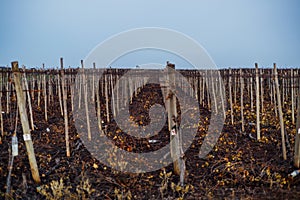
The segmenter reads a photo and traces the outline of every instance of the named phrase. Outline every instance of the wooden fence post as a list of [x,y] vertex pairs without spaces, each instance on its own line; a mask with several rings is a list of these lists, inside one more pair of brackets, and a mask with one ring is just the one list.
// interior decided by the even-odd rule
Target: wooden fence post
[[291,104],[292,118],[292,124],[295,124],[295,116],[294,112],[295,113],[294,98],[294,73],[292,68],[291,71],[291,100],[292,106]]
[[[277,104],[276,95],[276,90],[275,81],[273,81],[272,86],[273,93],[274,107],[276,108]],[[277,109],[274,109],[275,111],[275,116],[277,117],[278,116],[278,112]]]
[[298,99],[297,104],[298,102],[297,109],[296,127],[295,144],[294,161],[294,166],[298,168],[300,167],[300,95],[298,95]]
[[21,78],[18,65],[18,62],[12,62],[12,69],[14,78],[14,82],[17,96],[17,101],[19,109],[20,118],[22,126],[23,132],[23,136],[25,143],[27,151],[30,166],[32,175],[33,178],[36,183],[40,183],[41,182],[40,178],[37,164],[34,151],[33,144],[31,139],[31,135],[29,125],[28,118],[26,110],[26,106],[24,96],[23,90],[21,86]]
[[30,121],[31,129],[34,130],[34,125],[33,114],[31,100],[29,89],[27,80],[25,70],[26,72],[26,69],[24,65],[23,67],[24,72],[23,75],[23,80],[25,87],[28,101],[29,113],[30,117]]
[[170,134],[170,146],[171,156],[173,160],[174,172],[175,174],[180,176],[180,184],[182,185],[184,184],[185,172],[185,161],[184,161],[180,138],[181,138],[178,121],[177,110],[177,104],[176,97],[174,93],[176,89],[176,84],[175,65],[168,62],[167,63],[167,67],[166,67],[168,75],[168,83],[169,89],[166,94],[166,101],[167,105],[166,105],[168,113],[168,122]]
[[61,93],[62,95],[61,88],[61,84],[62,86],[61,81],[59,75],[57,75],[57,82],[58,92],[58,96],[60,108],[61,116],[65,115],[62,113],[64,113],[63,108],[62,97]]
[[[1,131],[1,135],[3,138],[4,134],[4,127],[3,122],[2,107],[2,100],[1,102],[2,98],[2,92],[1,90],[0,92],[0,117],[1,125],[0,123]],[[2,86],[1,89],[2,90]]]
[[60,58],[61,72],[61,83],[62,89],[63,101],[64,121],[65,127],[65,131],[66,149],[66,153],[67,157],[70,157],[70,151],[69,138],[68,123],[68,119],[67,102],[67,90],[65,88],[65,78],[63,64],[63,58]]
[[37,103],[39,108],[40,108],[40,104],[41,94],[41,76],[38,75],[37,78],[37,88],[38,92],[37,90],[38,94],[38,98]]
[[255,63],[255,67],[256,81],[256,120],[257,118],[256,122],[257,138],[257,140],[260,140],[260,106],[259,89],[259,74],[258,65],[259,64]]
[[229,84],[228,82],[229,88],[229,93],[230,109],[231,123],[233,126],[234,122],[233,109],[232,94],[232,77],[231,68],[229,68]]
[[250,104],[251,112],[253,112],[254,111],[253,106],[253,77],[251,73],[250,82]]
[[[99,93],[101,85],[100,86],[100,81],[97,77],[96,81],[97,79],[95,90],[97,91],[95,92],[96,98],[97,111],[98,127],[100,132],[102,132],[102,126],[101,111],[101,105],[100,94]],[[94,73],[96,70],[96,65],[97,64],[93,63]],[[94,82],[93,84],[95,84]]]
[[82,72],[82,78],[83,86],[84,98],[86,114],[87,129],[88,133],[87,132],[88,136],[88,139],[90,142],[91,138],[90,121],[89,117],[88,100],[88,84],[86,79],[84,67],[83,60],[81,60]]
[[95,101],[95,66],[96,68],[95,63],[93,63],[92,78],[92,95],[91,96],[93,104]]
[[224,99],[226,98],[225,87],[222,83],[223,83],[222,81],[222,77],[219,70],[218,69],[218,74],[219,80],[218,80],[220,92],[221,96],[222,108],[224,119],[226,119],[226,112],[225,108]]
[[274,71],[275,81],[277,97],[278,107],[279,113],[280,125],[281,131],[282,143],[283,159],[286,160],[287,158],[286,152],[285,137],[284,125],[283,116],[281,100],[279,87],[278,76],[276,65],[276,63],[274,63]]
[[241,103],[240,101],[241,107],[241,129],[244,134],[245,129],[244,126],[244,104],[243,99],[244,93],[243,95],[244,87],[244,83],[243,72],[241,68],[240,70],[240,95]]
[[11,81],[9,81],[11,77],[10,73],[7,73],[7,81],[6,88],[7,92],[6,97],[6,113],[9,114],[10,112],[10,103],[11,97],[10,99],[11,93],[11,87],[12,87],[11,85]]
[[109,106],[109,101],[108,86],[108,74],[106,74],[108,73],[104,74],[104,79],[105,83],[104,81],[105,86],[105,90],[106,106],[106,111],[107,125],[110,121],[110,117]]
[[[44,74],[43,79],[43,88],[44,92],[43,90],[44,94],[44,108],[45,116],[45,120],[48,121],[47,106],[47,94],[46,79],[46,74]],[[44,72],[46,72],[44,68],[45,68],[44,64],[43,63],[43,68]]]
[[264,72],[263,69],[260,69],[260,83],[261,95],[260,93],[261,101],[261,113],[264,114],[264,80],[263,76]]

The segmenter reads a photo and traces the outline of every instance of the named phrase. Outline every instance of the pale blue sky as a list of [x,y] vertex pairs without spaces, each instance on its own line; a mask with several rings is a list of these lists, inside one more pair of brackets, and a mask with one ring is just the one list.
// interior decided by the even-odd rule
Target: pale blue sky
[[[79,66],[80,60],[85,58],[90,51],[98,44],[113,35],[129,29],[145,27],[159,27],[173,29],[183,33],[193,38],[204,47],[219,67],[228,67],[253,66],[253,62],[257,62],[262,66],[270,66],[275,61],[278,65],[300,67],[300,1],[296,0],[193,0],[186,1],[172,0],[154,0],[150,1],[132,0],[112,0],[108,1],[96,0],[53,0],[49,1],[31,0],[1,0],[0,5],[1,14],[0,23],[0,66],[10,65],[11,61],[17,60],[22,64],[32,67],[41,66],[42,63],[54,67],[59,65],[59,58],[64,57],[66,66]],[[139,57],[136,62],[133,57],[124,61],[123,66],[141,64],[144,60]],[[150,55],[145,61],[164,62],[167,58],[159,58]]]

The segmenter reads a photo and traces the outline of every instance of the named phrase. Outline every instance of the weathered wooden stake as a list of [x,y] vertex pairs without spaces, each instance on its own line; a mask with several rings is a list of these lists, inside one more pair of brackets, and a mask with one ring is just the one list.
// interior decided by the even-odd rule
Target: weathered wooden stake
[[215,74],[213,70],[210,70],[211,83],[211,87],[213,95],[214,104],[213,104],[215,108],[215,112],[218,113],[218,107],[216,95],[216,89],[215,87],[216,83],[216,79]]
[[51,105],[51,96],[53,96],[52,93],[52,88],[53,88],[51,79],[51,75],[49,75],[48,88],[48,105]]
[[91,94],[92,100],[91,98],[92,102],[95,102],[95,66],[96,68],[95,63],[93,63],[92,78],[92,96]]
[[101,108],[100,97],[99,92],[101,84],[100,86],[100,80],[97,79],[97,83],[95,89],[96,89],[96,93],[97,109],[97,115],[98,123],[98,127],[101,133],[102,129],[102,125],[101,112]]
[[31,135],[29,125],[28,118],[26,110],[26,104],[24,100],[24,95],[23,90],[21,86],[21,78],[18,65],[18,62],[12,62],[12,68],[14,79],[15,86],[17,97],[17,102],[18,104],[20,117],[23,131],[23,136],[25,143],[27,151],[30,166],[32,175],[33,178],[36,183],[40,183],[41,182],[40,178],[37,164],[34,151],[33,144],[31,139]]
[[[210,71],[206,70],[205,71],[205,81],[206,91],[207,97],[206,95],[207,103],[207,107],[210,111],[211,109],[211,105],[212,99],[211,95],[213,95],[209,92],[212,90],[209,89],[210,85],[210,80],[208,76],[209,76],[208,73]],[[205,100],[205,97],[204,98]]]
[[70,87],[71,99],[71,109],[73,113],[74,110],[74,91],[75,83],[71,83]]
[[300,168],[300,94],[298,97],[297,113],[296,126],[295,144],[294,161],[294,166],[298,168]]
[[31,96],[33,102],[35,98],[35,83],[36,79],[35,81],[35,75],[32,75],[32,79],[31,92]]
[[251,73],[250,82],[250,104],[251,112],[254,111],[253,106],[253,78]]
[[4,129],[3,122],[2,107],[2,100],[1,102],[2,98],[2,90],[0,93],[0,117],[1,123],[0,128],[1,126],[1,132],[2,138],[4,135]]
[[261,113],[264,114],[264,84],[263,73],[263,69],[260,69],[260,83],[261,95],[260,93],[261,101]]
[[110,117],[109,106],[109,101],[108,86],[108,81],[109,83],[108,79],[108,75],[107,74],[103,75],[105,76],[105,84],[104,82],[105,86],[105,90],[106,106],[106,113],[107,123],[111,122],[110,121]]
[[243,133],[245,131],[244,124],[244,106],[243,99],[244,83],[243,72],[241,68],[240,71],[240,97],[241,103],[240,101],[241,107],[241,121],[242,125],[241,129]]
[[294,73],[292,68],[291,71],[291,102],[292,106],[291,104],[292,118],[292,124],[295,124],[295,113],[294,98]]
[[40,99],[41,93],[41,78],[39,75],[37,78],[37,82],[38,96],[38,104],[37,102],[39,109],[40,107],[40,101],[41,97]]
[[79,110],[81,107],[81,103],[82,89],[82,76],[80,76],[78,77],[79,81],[78,80],[79,86],[78,84],[79,88],[78,90],[80,91],[78,91],[79,95],[78,108]]
[[[272,86],[273,93],[274,107],[276,108],[277,106],[276,94],[276,90],[275,81],[273,81]],[[276,109],[274,109],[275,111],[275,115],[277,118],[278,114],[278,110]]]
[[281,131],[282,142],[283,158],[285,161],[287,158],[286,152],[285,135],[284,125],[283,116],[281,100],[280,92],[279,88],[278,75],[276,65],[276,63],[274,63],[274,67],[275,83],[276,87],[277,99],[279,115]]
[[25,70],[26,72],[25,66],[23,66],[23,72],[24,70],[23,77],[23,81],[24,83],[27,96],[27,98],[29,110],[30,121],[31,129],[34,130],[34,125],[33,114],[32,110],[31,99],[29,89],[27,80]]
[[116,111],[115,98],[115,94],[113,93],[114,89],[113,77],[113,73],[112,71],[110,76],[111,78],[110,82],[111,96],[111,105],[113,116],[116,116]]
[[223,112],[224,119],[226,119],[226,113],[224,101],[224,98],[226,98],[226,94],[224,92],[226,91],[223,83],[221,75],[219,70],[218,69],[218,73],[219,81],[218,79],[219,84],[219,88],[221,97],[222,110]]
[[61,84],[62,88],[63,102],[64,117],[65,131],[66,149],[66,153],[67,157],[70,157],[70,151],[69,138],[68,119],[67,102],[67,92],[65,86],[65,78],[63,64],[63,58],[60,58],[61,72]]
[[174,93],[175,89],[176,89],[176,85],[175,80],[176,82],[175,73],[175,65],[173,64],[167,63],[167,67],[166,68],[168,76],[168,83],[169,89],[166,94],[167,94],[166,100],[168,112],[168,122],[170,134],[170,146],[171,156],[173,159],[174,173],[178,175],[180,175],[180,184],[182,185],[184,184],[185,168],[185,162],[182,156],[184,156],[183,155],[180,138],[180,131],[178,127],[177,104],[176,97]]
[[11,87],[11,81],[9,81],[10,79],[10,73],[7,73],[7,83],[6,88],[7,92],[6,97],[6,113],[9,114],[10,112],[10,103]]
[[238,104],[237,103],[237,80],[236,82],[237,78],[235,75],[235,72],[233,72],[234,76],[233,75],[234,85],[234,105]]
[[61,81],[59,75],[57,77],[57,82],[58,92],[58,96],[60,108],[61,116],[65,115],[62,113],[64,113],[63,108],[62,97],[61,93],[62,95],[61,88],[61,84],[62,86]]
[[88,88],[85,74],[83,60],[81,60],[82,72],[83,89],[84,95],[85,106],[86,114],[87,128],[88,134],[87,132],[88,136],[88,139],[91,140],[91,136],[90,123],[89,115],[88,102],[89,104],[88,99]]
[[[44,108],[45,116],[45,120],[48,121],[47,106],[47,95],[46,80],[46,74],[44,74],[43,79],[43,88],[44,92],[43,90],[44,94]],[[45,73],[44,65],[43,63],[43,69]]]
[[255,67],[256,81],[256,124],[257,136],[257,140],[260,140],[260,135],[261,137],[260,132],[260,106],[259,89],[259,74],[258,65],[259,64],[255,63]]
[[233,126],[234,122],[233,109],[232,94],[232,76],[230,67],[229,70],[229,84],[228,82],[229,86],[229,93],[230,109],[231,123]]

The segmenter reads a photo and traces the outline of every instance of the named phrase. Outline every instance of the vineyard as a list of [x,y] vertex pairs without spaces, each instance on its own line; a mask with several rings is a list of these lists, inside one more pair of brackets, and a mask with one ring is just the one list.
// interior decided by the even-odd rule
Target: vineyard
[[[39,69],[19,67],[17,62],[12,62],[12,68],[0,68],[0,123],[0,198],[13,199],[197,199],[274,198],[295,199],[300,197],[300,178],[294,175],[300,166],[300,116],[300,69],[284,69],[280,67],[266,68],[256,65],[252,68],[211,70],[175,70],[173,65],[167,64],[166,69],[155,69],[145,73],[144,69],[130,69],[112,68],[100,69],[95,66],[87,69],[81,61],[81,68],[64,68],[62,58],[60,69],[49,69],[44,66]],[[114,147],[100,155],[101,162],[96,155],[101,149],[98,139],[102,137],[108,138],[111,144],[127,152],[139,153],[156,151],[169,144],[172,139],[170,158],[175,162],[158,169],[156,161],[147,163],[142,159],[130,163],[113,160],[117,157]],[[126,134],[127,130],[133,129],[143,133],[149,131],[146,127],[154,121],[162,123],[162,128],[155,135],[139,138]],[[178,135],[189,134],[193,128],[184,131],[183,123],[190,123],[195,129],[195,135],[190,142],[171,134],[174,127]],[[155,170],[141,173],[131,173],[139,163]],[[181,98],[170,92],[172,87],[191,98]],[[158,112],[167,110],[154,119],[150,117],[155,104]],[[206,143],[213,148],[204,156],[199,156]],[[213,138],[209,131],[214,124],[219,125],[212,128],[212,132],[221,129],[220,135]],[[166,86],[162,86],[159,81],[164,73],[168,75]],[[87,148],[85,141],[93,141],[94,152]],[[192,99],[196,102],[196,108],[193,107]],[[199,115],[190,110],[199,110]],[[123,115],[125,107],[128,113]],[[211,121],[217,115],[216,122]]]

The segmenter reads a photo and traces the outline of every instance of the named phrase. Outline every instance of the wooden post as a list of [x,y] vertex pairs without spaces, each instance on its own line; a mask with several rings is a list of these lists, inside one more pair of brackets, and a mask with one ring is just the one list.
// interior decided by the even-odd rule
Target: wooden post
[[67,102],[67,92],[65,88],[65,78],[63,64],[63,58],[60,58],[61,72],[61,84],[62,88],[63,102],[64,117],[65,131],[66,149],[66,153],[67,157],[70,157],[70,148],[69,141],[68,124],[68,119]]
[[[100,81],[101,80],[97,79],[96,87],[95,88],[96,92],[95,92],[97,104],[96,103],[97,107],[97,111],[98,127],[100,132],[102,132],[102,126],[101,111],[101,105],[100,94],[99,93],[101,85],[100,86]],[[93,62],[94,70],[96,70],[96,64],[94,63]],[[93,84],[95,84],[94,82]]]
[[37,78],[37,82],[38,96],[38,102],[37,102],[39,109],[40,107],[40,103],[41,89],[41,78],[39,75]]
[[[45,116],[45,120],[48,121],[47,106],[47,95],[46,80],[46,74],[44,74],[43,79],[43,83],[44,97],[44,108]],[[44,65],[43,63],[43,69],[45,73],[44,67]]]
[[[198,79],[199,87],[198,91],[199,89],[199,98],[198,102],[199,100],[199,105],[202,105],[203,107],[202,95],[204,88],[202,88],[202,78],[200,74],[200,71],[198,74]],[[226,98],[226,95],[225,96]]]
[[51,105],[51,96],[53,96],[52,93],[52,88],[53,88],[51,79],[51,75],[49,75],[48,88],[48,105]]
[[[118,83],[116,86],[117,86],[116,91],[117,91],[116,98],[116,102],[117,106],[116,104],[116,109],[117,115],[119,113],[120,109],[119,105],[120,99],[120,94],[119,96],[120,91],[120,87]],[[119,72],[117,69],[117,75],[116,80],[120,80],[119,76]]]
[[[268,87],[270,94],[269,92],[270,99],[270,103],[274,105],[274,108],[275,108],[276,108],[276,104],[275,106],[274,102],[273,87],[273,83],[272,72],[270,72],[267,74],[271,77],[268,79]],[[276,110],[276,109],[273,109],[275,110]]]
[[6,88],[7,92],[6,97],[6,113],[9,114],[10,112],[10,99],[11,91],[10,93],[11,89],[11,81],[9,81],[10,79],[10,73],[7,73],[7,81]]
[[218,73],[219,81],[218,79],[219,85],[219,86],[221,98],[222,109],[223,113],[224,119],[226,119],[226,113],[225,109],[224,98],[226,98],[226,94],[224,92],[226,91],[224,85],[223,86],[222,82],[223,84],[222,79],[219,69],[218,71]]
[[260,140],[260,106],[259,89],[259,74],[258,65],[259,64],[255,63],[255,67],[256,81],[256,120],[257,118],[256,122],[257,138],[257,140]]
[[28,101],[29,113],[30,117],[30,121],[31,129],[34,130],[34,123],[33,116],[32,107],[30,94],[28,85],[25,71],[26,70],[24,65],[23,69],[24,71],[23,76],[23,80],[25,87],[26,92]]
[[113,77],[113,71],[111,71],[111,76],[110,74],[111,79],[110,81],[111,85],[110,83],[111,95],[111,105],[112,111],[114,118],[116,115],[116,111],[115,98],[115,94],[113,92],[114,88]]
[[193,74],[193,82],[194,86],[193,89],[195,97],[199,103],[199,97],[198,93],[199,85],[199,81],[198,83],[199,80],[195,71]]
[[244,124],[244,115],[243,111],[244,113],[243,97],[244,83],[243,72],[241,68],[240,71],[240,95],[241,103],[240,101],[241,105],[241,121],[242,125],[241,129],[243,133],[245,131]]
[[35,76],[33,73],[32,78],[31,93],[31,97],[33,102],[35,98],[35,83],[36,79],[35,81]]
[[234,83],[234,103],[235,107],[237,103],[237,94],[236,96],[237,92],[237,80],[236,82],[237,77],[235,75],[235,71],[233,71],[234,77],[233,75],[234,79],[233,77]]
[[59,75],[57,76],[57,80],[58,94],[59,104],[60,106],[61,116],[65,115],[62,113],[64,113],[63,108],[62,97],[61,92],[62,94],[61,89],[61,84],[62,86],[61,81]]
[[129,91],[130,103],[132,103],[133,96],[134,90],[133,85],[134,83],[132,79],[130,79],[128,80],[129,84]]
[[[250,80],[248,77],[245,77],[244,81],[245,79],[246,83],[247,93],[248,98],[250,95],[250,82],[249,84]],[[249,74],[248,70],[245,70],[245,74]]]
[[260,86],[261,92],[260,96],[261,98],[261,113],[264,114],[264,82],[263,73],[263,69],[260,69],[260,84],[261,88]]
[[18,65],[18,62],[12,62],[12,68],[14,79],[15,86],[17,97],[17,101],[19,109],[19,113],[23,131],[23,136],[25,143],[27,151],[30,166],[32,175],[33,178],[36,183],[40,183],[41,182],[40,178],[37,164],[34,151],[33,144],[31,139],[31,135],[29,125],[28,118],[26,110],[26,105],[24,99],[24,95],[23,90],[21,86],[21,78]]
[[278,116],[278,112],[276,108],[277,104],[276,95],[276,89],[275,82],[274,80],[272,84],[273,96],[274,104],[275,110],[274,108],[275,112],[275,116],[277,117]]
[[296,127],[295,144],[294,161],[294,166],[298,168],[300,168],[300,95],[298,95],[298,99],[297,103],[298,101],[297,110]]
[[254,111],[253,106],[253,77],[251,73],[250,82],[250,104],[251,112],[253,112]]
[[91,98],[92,96],[92,101],[94,104],[95,100],[95,63],[93,63],[92,78],[92,93]]
[[229,93],[230,109],[231,123],[233,126],[234,122],[233,109],[232,94],[232,77],[231,68],[229,68],[229,84],[228,82],[229,86]]
[[87,132],[88,136],[88,139],[91,140],[91,136],[90,123],[89,115],[88,102],[88,90],[87,83],[85,75],[83,60],[81,60],[82,72],[83,89],[84,93],[85,108],[86,112],[87,127],[88,133]]
[[103,75],[105,76],[105,90],[106,106],[106,111],[107,125],[110,121],[110,117],[109,108],[109,101],[108,86],[108,74]]
[[207,103],[207,107],[210,111],[211,109],[211,103],[212,101],[211,98],[212,100],[211,95],[212,95],[209,89],[210,85],[209,83],[210,83],[208,75],[208,72],[210,71],[206,70],[205,71],[205,79],[206,91],[207,97],[206,95]]
[[70,82],[70,86],[71,100],[71,109],[73,113],[74,110],[74,91],[75,83],[74,82]]
[[81,103],[82,89],[82,76],[77,77],[79,78],[79,81],[76,83],[79,83],[79,90],[78,88],[79,92],[78,90],[79,94],[78,107],[79,110],[81,107]]
[[285,97],[285,84],[284,73],[283,72],[280,74],[284,75],[282,77],[282,85],[281,83],[282,87],[280,88],[282,88],[281,92],[282,90],[282,107],[284,107]]
[[291,100],[292,106],[291,104],[292,118],[292,124],[295,124],[295,114],[294,99],[294,73],[292,68],[291,71]]
[[204,104],[205,96],[205,90],[206,80],[205,82],[206,78],[203,76],[206,76],[206,73],[203,73],[201,77],[202,81],[202,95],[201,102],[203,107],[205,107],[205,102]]
[[279,115],[281,131],[282,142],[283,158],[285,161],[287,158],[286,152],[285,137],[284,125],[283,116],[282,107],[280,93],[279,87],[278,76],[276,65],[276,63],[274,63],[274,67],[275,83],[276,87],[277,99]]
[[215,108],[215,112],[218,113],[218,105],[216,95],[216,90],[215,92],[216,88],[215,87],[216,83],[216,79],[215,74],[213,70],[210,70],[211,83],[211,87],[213,95],[214,104],[213,104]]
[[185,162],[182,156],[183,154],[181,146],[180,135],[180,131],[178,127],[177,114],[177,104],[176,97],[174,93],[176,86],[175,69],[175,65],[168,62],[167,63],[167,67],[166,67],[168,75],[168,82],[169,90],[167,91],[167,95],[166,99],[168,112],[168,122],[170,134],[170,146],[171,156],[173,160],[174,172],[175,174],[180,175],[180,184],[183,185],[184,183],[185,166]]
[[[3,122],[2,107],[2,100],[1,102],[2,98],[2,91],[0,91],[0,114],[1,126],[0,124],[1,128],[1,132],[2,138],[4,135],[4,127]],[[2,90],[2,87],[1,88]]]

